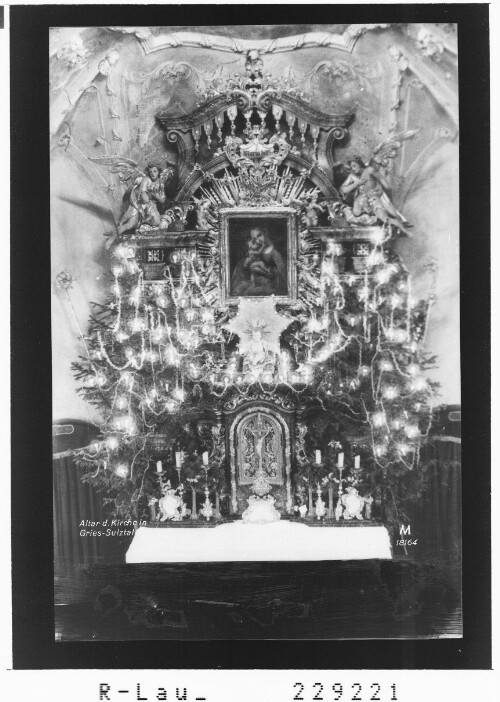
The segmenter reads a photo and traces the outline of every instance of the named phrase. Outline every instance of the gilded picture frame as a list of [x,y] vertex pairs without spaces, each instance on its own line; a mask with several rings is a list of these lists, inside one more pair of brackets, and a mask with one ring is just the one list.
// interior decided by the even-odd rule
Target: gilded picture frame
[[251,208],[250,207],[223,208],[219,214],[222,284],[222,296],[224,304],[237,304],[240,298],[261,298],[273,295],[277,303],[292,304],[297,300],[297,272],[296,268],[297,248],[297,230],[296,213],[293,208],[274,207]]

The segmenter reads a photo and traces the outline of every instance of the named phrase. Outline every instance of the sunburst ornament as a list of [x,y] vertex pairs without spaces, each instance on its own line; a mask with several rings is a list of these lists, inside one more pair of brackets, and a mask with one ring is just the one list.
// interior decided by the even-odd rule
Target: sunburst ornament
[[277,312],[274,295],[260,299],[250,298],[240,298],[238,312],[224,327],[229,332],[238,336],[240,340],[238,352],[244,356],[248,352],[250,343],[254,341],[255,333],[260,333],[266,344],[267,349],[272,353],[278,354],[280,350],[280,337],[282,333],[294,320]]

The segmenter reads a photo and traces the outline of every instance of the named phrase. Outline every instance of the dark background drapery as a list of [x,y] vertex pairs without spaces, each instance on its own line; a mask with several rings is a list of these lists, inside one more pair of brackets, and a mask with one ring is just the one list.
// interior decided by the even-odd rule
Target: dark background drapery
[[[101,521],[102,517],[102,497],[88,484],[81,481],[84,469],[77,467],[73,455],[56,457],[77,448],[85,447],[96,437],[98,430],[93,425],[82,422],[69,420],[55,425],[54,429],[53,446],[54,453],[53,486],[54,512],[53,516],[54,532],[54,564],[56,576],[70,575],[79,565],[87,565],[104,561],[103,539],[80,536],[80,521],[85,520]],[[59,431],[72,432],[59,434]]]
[[425,493],[410,510],[412,539],[418,538],[418,547],[410,548],[408,555],[419,560],[427,560],[450,564],[458,564],[461,559],[461,524],[462,502],[461,459],[461,444],[456,437],[435,437],[423,448],[421,456],[422,468],[427,470],[428,484]]

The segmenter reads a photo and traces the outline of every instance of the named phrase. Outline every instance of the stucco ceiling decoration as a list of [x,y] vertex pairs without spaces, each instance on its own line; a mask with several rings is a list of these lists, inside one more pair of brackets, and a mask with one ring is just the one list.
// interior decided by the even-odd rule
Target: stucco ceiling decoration
[[234,53],[245,53],[252,49],[256,49],[262,54],[276,53],[292,51],[303,48],[312,48],[323,47],[337,49],[351,53],[357,40],[363,34],[374,29],[390,27],[390,23],[379,23],[375,24],[350,24],[342,35],[326,32],[309,32],[297,35],[272,39],[244,39],[193,32],[184,31],[176,32],[166,31],[159,34],[153,34],[149,28],[135,27],[106,27],[110,30],[122,33],[133,34],[137,37],[145,54],[182,46],[202,48]]

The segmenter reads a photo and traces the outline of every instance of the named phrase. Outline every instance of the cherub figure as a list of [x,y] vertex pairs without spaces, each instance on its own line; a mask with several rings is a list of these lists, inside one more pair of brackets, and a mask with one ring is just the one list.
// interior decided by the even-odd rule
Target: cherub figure
[[384,142],[376,147],[368,163],[358,156],[352,157],[347,164],[350,173],[339,189],[345,204],[340,210],[350,224],[371,225],[378,223],[391,224],[406,234],[410,236],[408,220],[395,208],[390,198],[390,185],[386,170],[390,162],[396,155],[403,142],[413,137],[419,130],[403,132]]
[[101,165],[109,166],[112,173],[118,173],[121,182],[128,182],[133,178],[132,184],[127,191],[128,206],[117,225],[117,233],[119,237],[145,224],[155,227],[160,226],[160,213],[157,205],[163,205],[166,200],[165,185],[172,177],[174,172],[171,167],[167,167],[162,170],[158,165],[152,163],[147,165],[144,172],[140,171],[133,160],[122,157],[104,157],[90,159]]
[[253,49],[248,51],[246,57],[245,68],[250,87],[258,87],[261,85],[263,70],[263,61],[258,50]]
[[211,231],[213,227],[210,221],[211,217],[210,212],[211,203],[209,199],[204,199],[196,200],[196,214],[197,222],[196,229],[198,230],[207,231],[205,230]]
[[304,214],[303,216],[306,227],[316,227],[318,224],[318,217],[319,213],[324,211],[324,206],[317,203],[318,196],[318,192],[314,192],[309,196],[307,197],[304,206]]

